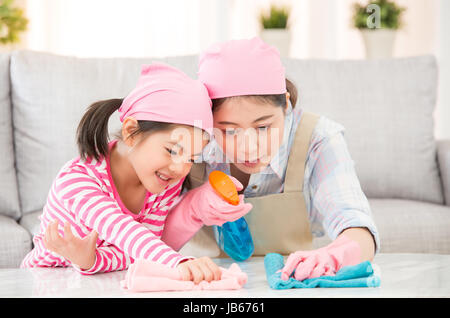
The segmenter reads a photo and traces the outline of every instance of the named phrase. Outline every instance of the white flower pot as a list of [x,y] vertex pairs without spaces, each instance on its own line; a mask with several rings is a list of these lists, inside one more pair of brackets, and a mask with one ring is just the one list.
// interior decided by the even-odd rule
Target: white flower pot
[[288,57],[290,53],[291,37],[291,32],[287,29],[262,29],[260,35],[261,39],[268,44],[276,47],[279,51],[281,57]]
[[360,29],[366,49],[366,56],[368,59],[387,58],[392,57],[393,49],[394,44],[395,40],[396,31],[389,29]]

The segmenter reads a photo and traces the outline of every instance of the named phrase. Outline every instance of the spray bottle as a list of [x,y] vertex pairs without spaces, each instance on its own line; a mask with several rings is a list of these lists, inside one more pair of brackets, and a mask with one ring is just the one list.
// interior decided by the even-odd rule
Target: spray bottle
[[[213,226],[215,238],[220,248],[232,258],[237,261],[243,261],[249,258],[252,254],[254,250],[254,246],[250,231],[244,216],[236,221],[224,223],[222,226]],[[209,181],[214,190],[226,201],[231,204],[235,205],[239,205],[239,197],[236,187],[231,179],[225,173],[216,170],[210,173],[209,177]]]

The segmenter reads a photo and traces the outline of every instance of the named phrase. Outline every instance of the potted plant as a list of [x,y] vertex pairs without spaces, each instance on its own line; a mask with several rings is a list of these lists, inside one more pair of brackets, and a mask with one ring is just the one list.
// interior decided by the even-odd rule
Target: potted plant
[[24,15],[24,11],[20,8],[14,7],[13,4],[14,0],[2,0],[0,3],[0,47],[4,47],[8,45],[18,43],[20,40],[20,34],[27,29],[28,19]]
[[358,3],[354,3],[354,9],[353,22],[354,26],[360,30],[365,45],[367,58],[387,58],[392,56],[393,47],[395,39],[396,32],[402,25],[401,17],[406,8],[397,6],[397,5],[394,1],[384,0],[372,0],[366,5],[362,5]]
[[280,52],[280,56],[288,56],[290,50],[291,36],[289,28],[288,23],[290,12],[290,8],[284,6],[278,7],[272,4],[268,13],[264,11],[260,14],[261,31],[260,33],[261,39],[267,43],[276,47]]

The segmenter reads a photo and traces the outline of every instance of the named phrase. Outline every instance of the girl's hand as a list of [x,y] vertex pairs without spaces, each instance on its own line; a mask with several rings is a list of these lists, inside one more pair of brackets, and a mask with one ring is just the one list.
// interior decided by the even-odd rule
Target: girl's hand
[[201,257],[201,258],[190,260],[180,263],[177,267],[179,270],[182,280],[187,281],[192,281],[197,284],[204,280],[210,282],[213,280],[221,280],[221,271],[219,267],[208,257]]
[[81,239],[73,235],[69,223],[65,221],[64,228],[64,236],[62,237],[58,232],[58,221],[51,222],[46,230],[44,240],[44,245],[47,249],[56,253],[69,260],[71,263],[76,265],[82,269],[89,269],[95,264],[96,256],[96,244],[98,236],[97,232],[93,231],[85,237]]
[[[205,225],[217,225],[221,226],[226,222],[232,222],[242,217],[250,211],[253,207],[251,203],[244,203],[244,195],[239,195],[239,205],[233,205],[225,201],[212,187],[208,180],[203,185],[188,192],[183,199],[184,203],[188,202],[192,210],[191,214],[193,218],[201,221]],[[242,190],[243,186],[236,178],[229,176],[235,185],[238,191]]]
[[[202,185],[193,189],[184,194],[178,199],[170,210],[165,222],[164,229],[161,240],[177,251],[199,231],[203,225],[217,225],[221,226],[226,222],[232,222],[238,220],[249,212],[253,207],[251,203],[245,203],[244,199],[244,195],[239,195],[239,205],[233,205],[227,202],[217,194],[208,181]],[[238,191],[243,190],[243,185],[235,178],[230,176]]]
[[[218,195],[209,182],[205,182],[205,184],[201,186],[202,189],[198,198],[198,205],[196,209],[194,209],[198,218],[202,220],[205,225],[217,225],[221,226],[226,222],[232,222],[242,217],[250,211],[253,207],[251,203],[245,203],[243,194],[239,195],[239,205],[233,205],[227,202],[221,197]],[[235,177],[229,176],[236,187],[238,192],[242,190],[243,186]]]

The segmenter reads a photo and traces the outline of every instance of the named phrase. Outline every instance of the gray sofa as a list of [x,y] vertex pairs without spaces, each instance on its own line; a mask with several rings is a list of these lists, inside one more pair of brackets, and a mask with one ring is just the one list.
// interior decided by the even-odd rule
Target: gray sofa
[[[299,107],[322,114],[346,126],[346,137],[362,187],[368,197],[381,239],[381,253],[450,253],[450,141],[436,141],[433,134],[433,113],[436,103],[438,72],[436,60],[432,55],[408,58],[366,61],[341,61],[284,59],[287,76],[296,83],[299,91]],[[179,68],[196,78],[197,56],[172,57],[163,59],[137,58],[83,59],[30,51],[17,51],[0,55],[0,147],[3,151],[0,167],[0,267],[17,267],[26,253],[32,249],[32,235],[39,231],[39,216],[45,203],[48,190],[56,173],[65,162],[77,155],[75,140],[76,127],[86,107],[96,100],[123,97],[134,87],[142,64],[160,60]],[[110,131],[114,132],[121,126],[117,116],[113,115],[110,121]],[[315,240],[317,246],[327,243],[328,238],[322,237]]]

